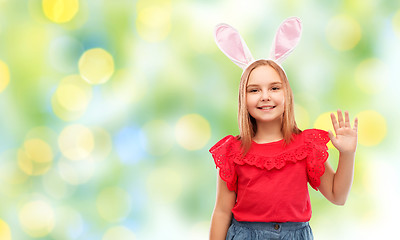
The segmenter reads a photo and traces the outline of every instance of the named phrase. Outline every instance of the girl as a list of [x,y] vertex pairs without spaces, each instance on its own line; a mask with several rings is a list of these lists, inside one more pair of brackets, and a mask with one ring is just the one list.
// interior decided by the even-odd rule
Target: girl
[[[239,87],[239,109],[238,118],[240,134],[235,137],[231,135],[225,137],[213,146],[210,150],[218,170],[217,193],[216,202],[211,221],[210,239],[314,239],[308,222],[311,217],[311,208],[307,182],[316,190],[321,192],[328,200],[337,205],[343,205],[349,193],[353,179],[354,160],[357,142],[357,117],[351,128],[348,111],[343,115],[341,110],[337,110],[338,120],[332,112],[331,118],[335,134],[317,129],[299,130],[295,122],[293,104],[293,94],[281,63],[297,45],[301,35],[301,21],[297,18],[293,17],[285,20],[278,29],[270,59],[254,61],[244,41],[235,29],[225,24],[217,25],[215,33],[216,43],[225,55],[244,70]],[[338,167],[335,173],[327,160],[328,156],[326,145],[330,140],[340,153]]]

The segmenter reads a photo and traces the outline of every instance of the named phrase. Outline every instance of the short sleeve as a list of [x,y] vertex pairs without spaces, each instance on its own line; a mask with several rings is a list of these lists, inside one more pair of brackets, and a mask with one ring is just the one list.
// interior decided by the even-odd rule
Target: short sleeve
[[216,167],[220,169],[219,174],[222,180],[224,180],[227,184],[228,190],[237,192],[237,175],[235,170],[235,166],[233,162],[233,158],[231,156],[234,150],[234,142],[236,141],[234,136],[228,135],[215,144],[209,151],[213,156]]
[[314,189],[318,191],[318,187],[320,186],[320,177],[324,174],[325,170],[325,166],[324,165],[329,155],[327,151],[328,149],[327,144],[330,140],[328,132],[323,130],[315,129],[304,130],[305,141],[308,146],[310,150],[307,160],[307,172],[308,180],[310,184]]

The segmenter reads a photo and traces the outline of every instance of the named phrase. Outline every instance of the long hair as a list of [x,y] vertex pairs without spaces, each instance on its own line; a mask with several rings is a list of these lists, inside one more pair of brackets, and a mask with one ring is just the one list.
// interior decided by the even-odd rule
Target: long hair
[[282,82],[284,93],[284,111],[282,121],[282,125],[281,129],[283,136],[285,144],[289,144],[292,139],[293,133],[298,135],[301,131],[297,126],[294,115],[294,106],[293,93],[291,89],[288,81],[286,75],[283,70],[278,64],[271,60],[258,60],[253,63],[246,69],[242,75],[239,88],[239,101],[238,120],[240,135],[238,136],[238,140],[241,140],[242,152],[243,156],[245,156],[249,150],[252,142],[252,139],[255,135],[257,131],[257,127],[256,120],[250,115],[248,111],[246,102],[247,96],[247,86],[251,72],[256,68],[260,66],[269,66],[273,68],[279,75]]

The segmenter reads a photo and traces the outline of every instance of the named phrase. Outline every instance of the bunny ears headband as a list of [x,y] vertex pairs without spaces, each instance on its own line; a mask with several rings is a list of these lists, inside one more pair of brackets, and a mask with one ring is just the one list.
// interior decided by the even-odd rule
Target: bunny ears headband
[[[234,63],[244,70],[255,61],[245,42],[236,29],[227,24],[221,24],[216,25],[214,35],[216,43],[222,52]],[[266,59],[272,60],[281,66],[281,64],[294,49],[297,45],[301,36],[302,27],[300,19],[296,17],[291,17],[284,20],[279,27],[276,33],[270,56]]]

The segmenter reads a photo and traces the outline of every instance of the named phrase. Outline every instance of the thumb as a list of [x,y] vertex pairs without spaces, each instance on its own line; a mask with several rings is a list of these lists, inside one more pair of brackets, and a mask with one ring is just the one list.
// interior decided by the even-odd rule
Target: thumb
[[336,142],[336,138],[332,132],[330,131],[332,130],[328,130],[329,137],[332,142],[332,143]]

